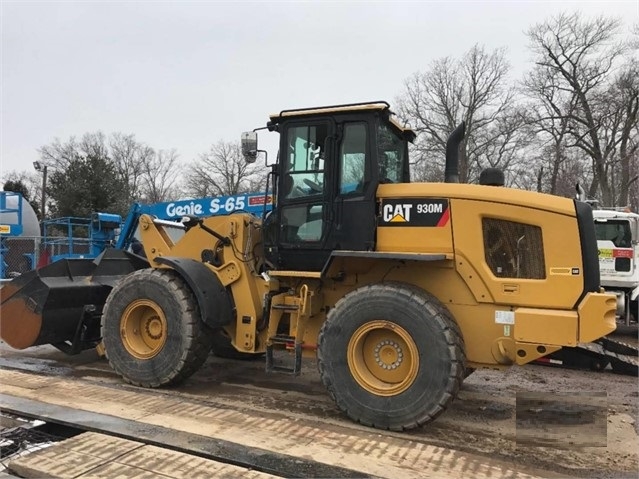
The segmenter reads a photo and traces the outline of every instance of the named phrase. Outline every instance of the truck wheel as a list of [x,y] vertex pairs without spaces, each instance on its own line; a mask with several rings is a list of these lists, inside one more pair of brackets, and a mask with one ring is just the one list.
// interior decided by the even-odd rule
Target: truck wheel
[[187,284],[174,271],[143,269],[130,274],[117,283],[107,299],[102,316],[102,336],[106,354],[112,368],[129,383],[145,387],[157,387],[176,384],[191,376],[205,361],[211,347],[212,332],[200,319],[199,310],[196,299]]
[[465,374],[465,357],[463,341],[460,330],[448,311],[435,297],[413,286],[395,283],[384,283],[360,288],[348,294],[337,303],[320,330],[318,341],[318,366],[322,381],[339,408],[352,419],[368,426],[401,431],[426,424],[444,411],[457,394]]

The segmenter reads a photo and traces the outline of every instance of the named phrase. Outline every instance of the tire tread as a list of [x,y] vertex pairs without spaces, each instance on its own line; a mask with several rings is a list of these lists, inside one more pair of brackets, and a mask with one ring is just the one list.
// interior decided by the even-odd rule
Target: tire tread
[[158,376],[150,380],[137,380],[129,377],[123,367],[109,355],[109,350],[105,341],[105,352],[110,365],[126,382],[141,387],[154,388],[179,384],[198,370],[207,359],[211,346],[212,331],[201,321],[196,299],[186,282],[172,270],[143,269],[134,272],[121,280],[113,289],[105,304],[101,329],[103,341],[105,337],[105,323],[104,319],[119,291],[139,282],[148,281],[162,281],[171,290],[174,297],[183,312],[182,318],[186,331],[186,346],[181,353],[180,360],[169,371],[165,371],[162,376]]

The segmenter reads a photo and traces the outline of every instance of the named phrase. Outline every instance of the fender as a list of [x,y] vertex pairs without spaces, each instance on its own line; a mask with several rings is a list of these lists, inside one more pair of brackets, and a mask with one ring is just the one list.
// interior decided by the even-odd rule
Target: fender
[[156,257],[154,261],[172,268],[184,279],[194,293],[199,306],[202,321],[213,330],[231,323],[235,316],[235,310],[229,294],[215,273],[204,264],[193,259],[172,257]]
[[639,286],[638,286],[631,290],[630,295],[630,299],[633,301],[637,300],[637,299],[639,295]]

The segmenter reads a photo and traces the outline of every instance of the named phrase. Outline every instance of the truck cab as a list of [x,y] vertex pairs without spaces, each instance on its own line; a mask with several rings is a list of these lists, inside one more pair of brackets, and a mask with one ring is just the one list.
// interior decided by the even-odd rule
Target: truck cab
[[593,212],[598,249],[601,279],[601,286],[617,295],[617,314],[627,326],[638,321],[637,305],[639,293],[639,215],[625,210],[607,209],[598,209]]

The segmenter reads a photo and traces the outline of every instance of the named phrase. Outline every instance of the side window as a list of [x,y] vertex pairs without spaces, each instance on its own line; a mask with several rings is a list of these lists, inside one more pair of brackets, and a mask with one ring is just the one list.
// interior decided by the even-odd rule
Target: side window
[[378,141],[378,150],[377,154],[378,158],[379,176],[381,183],[398,183],[403,181],[403,169],[405,160],[405,143],[386,124],[380,124],[377,131]]
[[283,192],[284,198],[293,198],[322,195],[324,190],[324,173],[325,147],[328,130],[327,125],[307,125],[305,126],[292,127],[288,129],[287,142],[288,152],[285,156]]
[[546,275],[545,270],[545,262],[541,228],[537,226],[504,220],[489,218],[484,218],[482,224],[485,259],[493,274],[498,277],[509,278],[544,279]]
[[340,166],[339,194],[361,193],[364,187],[367,140],[367,129],[365,123],[352,123],[345,125],[339,156]]

